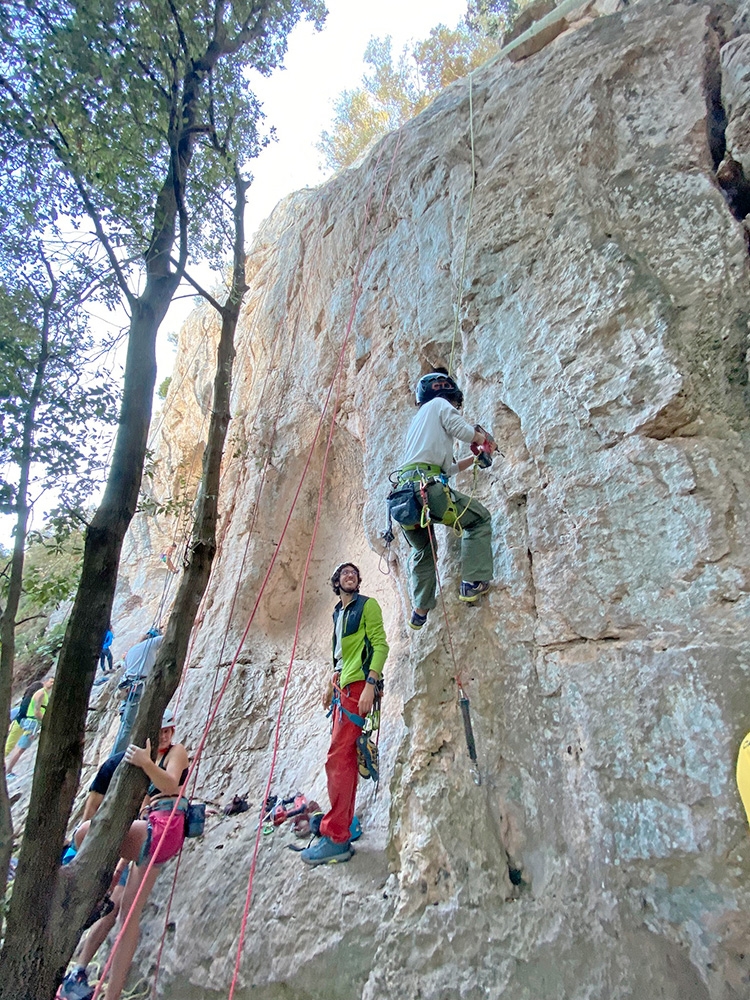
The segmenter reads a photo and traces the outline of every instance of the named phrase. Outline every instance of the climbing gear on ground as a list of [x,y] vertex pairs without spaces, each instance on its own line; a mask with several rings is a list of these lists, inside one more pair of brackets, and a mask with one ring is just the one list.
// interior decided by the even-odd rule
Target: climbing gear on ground
[[486,469],[492,465],[492,446],[497,444],[494,439],[481,425],[476,424],[474,430],[485,435],[485,441],[481,446],[473,442],[470,447],[473,454],[477,457],[476,461],[480,468]]
[[311,829],[311,817],[319,813],[322,817],[319,804],[315,800],[308,801],[304,794],[297,792],[296,794],[277,802],[270,813],[269,818],[273,828],[282,825],[287,819],[292,820],[292,829],[297,836],[306,837],[310,835]]
[[185,814],[185,838],[196,838],[202,836],[205,830],[206,807],[205,803],[190,803]]
[[460,587],[459,600],[466,603],[473,603],[481,596],[487,593],[490,588],[490,581],[476,581],[474,582],[462,581]]
[[311,835],[311,829],[310,825],[311,815],[320,813],[320,806],[316,801],[312,800],[307,805],[306,809],[298,816],[292,818],[291,827],[295,835],[300,838],[309,838]]
[[466,743],[470,759],[473,765],[472,770],[474,780],[477,785],[481,785],[481,776],[478,769],[476,748],[470,714],[470,701],[462,691],[459,704],[463,720]]
[[340,575],[342,570],[346,567],[350,567],[356,571],[358,578],[360,584],[361,582],[361,573],[358,567],[354,564],[350,562],[345,562],[338,565],[335,569],[330,580],[332,588],[337,596],[340,594]]
[[307,864],[313,866],[324,864],[330,864],[347,862],[354,853],[349,840],[341,844],[337,844],[326,837],[321,837],[316,843],[301,852],[302,860]]
[[426,624],[427,618],[427,614],[421,615],[415,610],[413,610],[408,626],[414,630],[419,630]]
[[95,987],[89,984],[86,969],[79,967],[67,975],[63,981],[57,994],[58,1000],[91,1000],[95,991]]
[[228,816],[245,812],[249,810],[249,806],[246,799],[236,794],[233,798],[231,803],[224,807],[223,814]]
[[459,408],[463,405],[463,394],[454,379],[449,375],[438,372],[433,372],[422,376],[416,386],[415,395],[416,406],[420,406],[439,396],[447,399]]
[[309,820],[310,831],[312,835],[316,837],[320,835],[320,824],[324,815],[321,809],[318,811],[314,812],[310,815]]
[[271,818],[274,827],[279,826],[288,819],[299,815],[307,809],[307,799],[303,794],[298,792],[294,795],[283,799],[274,806]]
[[358,766],[360,775],[366,779],[370,778],[377,784],[379,780],[379,755],[377,745],[371,738],[371,733],[362,732],[356,742],[357,750]]

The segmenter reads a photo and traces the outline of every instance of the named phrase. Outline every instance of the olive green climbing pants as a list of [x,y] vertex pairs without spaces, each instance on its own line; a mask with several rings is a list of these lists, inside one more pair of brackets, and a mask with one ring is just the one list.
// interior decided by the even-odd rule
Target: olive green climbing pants
[[[455,490],[451,490],[463,530],[461,538],[461,557],[462,579],[470,582],[491,580],[493,576],[492,541],[491,536],[491,514],[480,502]],[[436,607],[436,579],[433,547],[430,543],[430,533],[427,527],[402,528],[405,537],[413,550],[410,562],[414,607],[429,611]],[[426,492],[432,522],[442,523],[450,505],[443,485],[438,482],[428,486]],[[434,548],[437,555],[437,539],[433,526],[432,536]]]

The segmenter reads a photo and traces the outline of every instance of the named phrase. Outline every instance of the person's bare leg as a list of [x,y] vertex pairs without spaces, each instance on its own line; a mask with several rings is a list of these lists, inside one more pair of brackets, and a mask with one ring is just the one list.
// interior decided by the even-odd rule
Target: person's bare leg
[[115,905],[111,912],[92,925],[86,937],[77,963],[85,968],[92,962],[98,950],[115,924],[120,911],[120,907],[124,892],[124,886],[117,885],[111,892],[111,899]]
[[[137,861],[147,834],[148,823],[144,820],[136,820],[131,825],[121,844],[120,857],[128,861]],[[77,849],[80,848],[89,830],[91,821],[87,821],[80,824],[76,830],[73,839]]]
[[6,773],[13,772],[14,769],[26,748],[24,747],[17,747],[11,755],[6,761]]
[[126,920],[141,882],[143,882],[143,890],[136,904],[114,955],[109,977],[106,993],[107,1000],[119,1000],[127,978],[138,941],[140,929],[139,925],[142,911],[149,897],[161,867],[154,865],[146,876],[147,864],[135,866],[131,869],[121,907],[121,925]]
[[76,961],[78,965],[86,968],[91,962],[117,920],[118,910],[116,908],[92,925],[85,939],[80,955]]

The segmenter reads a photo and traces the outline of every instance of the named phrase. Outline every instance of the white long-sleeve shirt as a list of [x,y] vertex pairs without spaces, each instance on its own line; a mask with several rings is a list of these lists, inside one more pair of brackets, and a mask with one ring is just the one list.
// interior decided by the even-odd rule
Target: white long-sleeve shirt
[[452,476],[459,470],[454,458],[453,451],[455,438],[467,443],[472,442],[475,433],[474,429],[447,400],[441,397],[436,397],[421,406],[409,426],[399,467],[421,463],[439,466],[444,473]]

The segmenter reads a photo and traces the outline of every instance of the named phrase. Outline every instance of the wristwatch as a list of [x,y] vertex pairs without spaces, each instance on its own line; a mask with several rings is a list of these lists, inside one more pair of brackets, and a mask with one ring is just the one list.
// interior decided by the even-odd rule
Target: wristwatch
[[371,674],[366,678],[366,683],[375,686],[377,686],[378,682],[378,679]]

